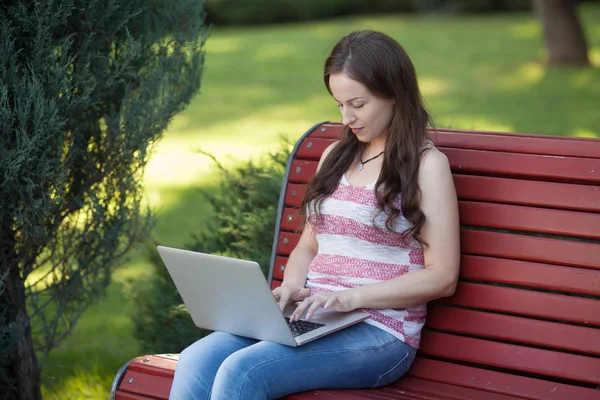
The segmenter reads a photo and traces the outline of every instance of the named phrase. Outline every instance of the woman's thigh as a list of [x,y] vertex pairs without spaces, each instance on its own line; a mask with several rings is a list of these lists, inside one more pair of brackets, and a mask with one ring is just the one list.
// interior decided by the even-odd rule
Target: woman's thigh
[[[232,384],[232,380],[240,380],[238,391],[242,391],[243,384],[264,393],[264,398],[272,399],[312,389],[353,388],[367,388],[383,386],[398,380],[411,366],[417,351],[383,330],[365,323],[361,323],[302,346],[290,347],[270,342],[259,342],[236,352],[227,358],[218,372],[213,389],[213,396],[220,398],[216,391],[227,391],[237,386]],[[234,398],[237,394],[230,393]]]

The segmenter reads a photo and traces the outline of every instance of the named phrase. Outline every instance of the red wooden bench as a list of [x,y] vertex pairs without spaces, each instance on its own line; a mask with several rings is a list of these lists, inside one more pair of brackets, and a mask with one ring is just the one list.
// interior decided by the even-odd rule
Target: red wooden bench
[[[440,129],[430,132],[430,137],[450,159],[460,204],[462,260],[459,286],[453,297],[431,303],[421,349],[408,375],[395,384],[381,389],[343,391],[327,390],[292,395],[287,399],[475,399],[496,400],[509,399],[600,400],[600,140],[574,138]],[[294,215],[306,183],[314,173],[321,153],[340,133],[341,125],[327,123],[314,126],[297,143],[287,169],[281,196],[269,278],[273,288],[280,284],[287,257],[297,242],[298,217]],[[148,355],[131,360],[115,376],[112,399],[167,399],[177,359],[177,355]]]

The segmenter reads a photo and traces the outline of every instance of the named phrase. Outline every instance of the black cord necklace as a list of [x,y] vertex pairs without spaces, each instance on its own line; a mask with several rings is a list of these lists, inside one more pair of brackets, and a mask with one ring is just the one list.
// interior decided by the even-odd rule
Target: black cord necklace
[[360,164],[357,169],[357,173],[359,173],[364,169],[364,165],[369,162],[377,158],[383,154],[384,152],[385,151],[381,151],[380,153],[375,156],[370,158],[365,161],[362,161],[362,157],[360,160]]

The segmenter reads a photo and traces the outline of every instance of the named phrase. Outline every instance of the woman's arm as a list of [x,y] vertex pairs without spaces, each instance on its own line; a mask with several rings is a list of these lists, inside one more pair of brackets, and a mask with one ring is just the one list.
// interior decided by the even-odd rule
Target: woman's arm
[[406,274],[394,279],[349,290],[355,308],[404,308],[421,304],[438,298],[450,296],[454,293],[458,278],[460,259],[460,240],[458,203],[449,163],[446,156],[434,148],[425,155],[419,173],[419,184],[421,191],[420,207],[427,218],[421,232],[422,237],[430,246],[424,253],[425,265],[424,269]]
[[370,284],[347,290],[317,294],[305,300],[298,308],[293,319],[300,318],[306,311],[308,319],[319,306],[339,311],[348,311],[359,308],[383,309],[388,308],[406,308],[424,303],[438,298],[450,296],[454,293],[457,284],[460,261],[459,220],[457,198],[449,163],[446,156],[434,148],[424,156],[419,173],[419,184],[421,191],[420,208],[427,218],[421,231],[422,238],[429,244],[429,248],[424,252],[425,268],[387,281]]

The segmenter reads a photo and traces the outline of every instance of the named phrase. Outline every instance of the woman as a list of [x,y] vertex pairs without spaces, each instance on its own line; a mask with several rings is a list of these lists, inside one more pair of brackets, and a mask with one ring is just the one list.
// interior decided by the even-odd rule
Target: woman
[[425,137],[429,116],[423,105],[413,65],[403,48],[386,34],[370,31],[358,31],[343,37],[335,46],[325,63],[324,74],[325,85],[340,109],[344,126],[341,139],[323,152],[316,175],[308,187],[300,209],[305,223],[299,243],[290,255],[282,285],[273,292],[282,309],[293,302],[299,305],[290,319],[309,318],[320,307],[344,312],[360,309],[371,315],[366,321],[299,347],[292,347],[215,332],[181,352],[170,397],[174,399],[272,399],[312,389],[379,387],[394,382],[404,375],[413,362],[425,321],[427,301],[454,294],[459,268],[459,227],[456,195],[447,158]]

